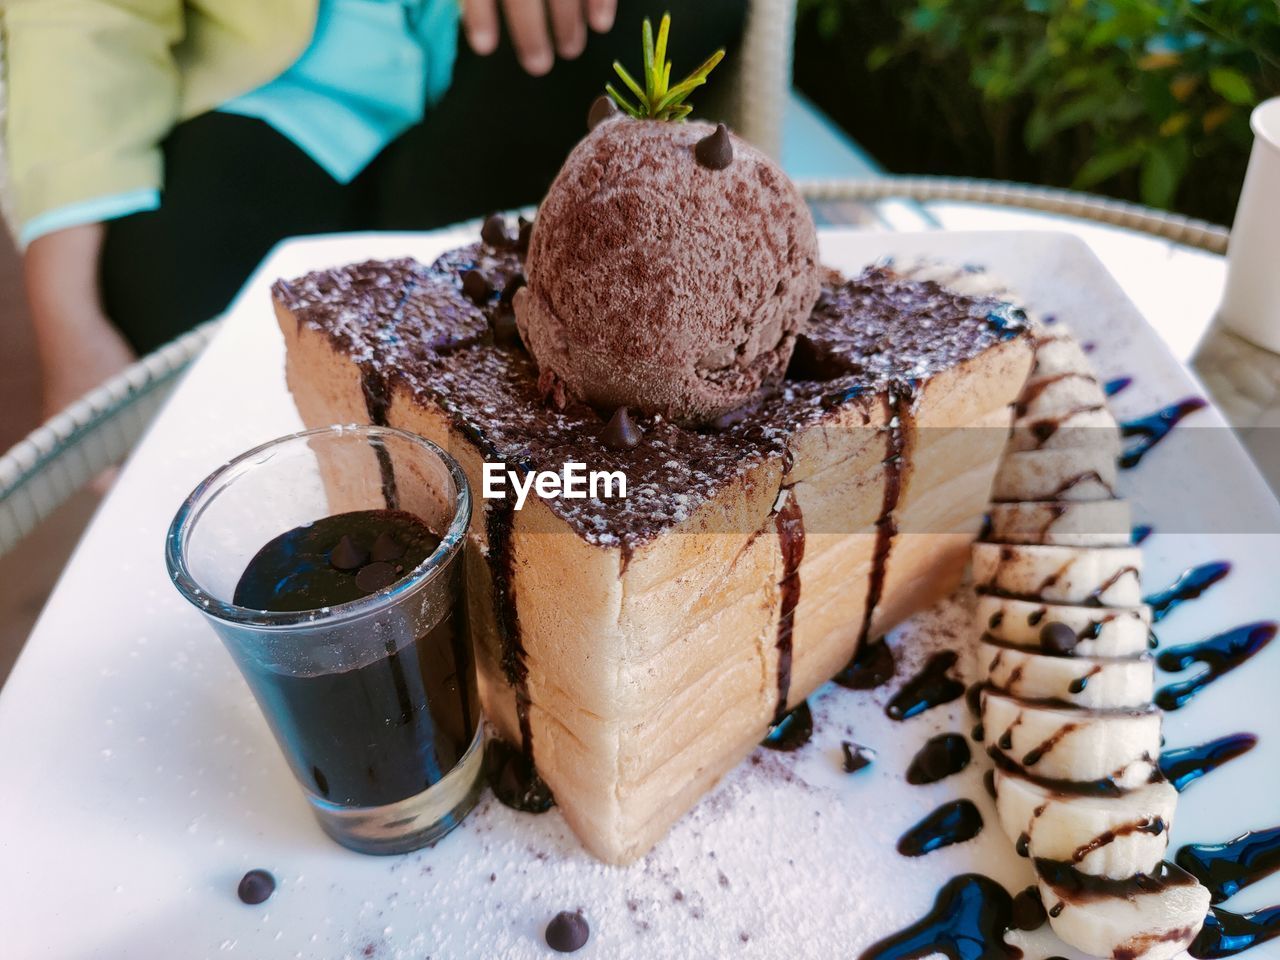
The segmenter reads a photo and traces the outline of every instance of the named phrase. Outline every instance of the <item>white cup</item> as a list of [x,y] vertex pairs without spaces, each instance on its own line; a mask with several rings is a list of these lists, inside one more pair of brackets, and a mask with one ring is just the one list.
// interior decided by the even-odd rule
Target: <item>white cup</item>
[[1218,316],[1222,324],[1244,338],[1271,351],[1280,353],[1280,96],[1258,104],[1250,117],[1255,138],[1229,241],[1227,280]]

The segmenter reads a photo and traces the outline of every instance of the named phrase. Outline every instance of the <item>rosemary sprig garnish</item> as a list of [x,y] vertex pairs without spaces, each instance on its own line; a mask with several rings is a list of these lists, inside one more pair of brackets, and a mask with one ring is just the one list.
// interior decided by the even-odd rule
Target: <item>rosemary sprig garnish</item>
[[624,85],[638,99],[638,104],[633,103],[611,83],[606,85],[607,93],[621,109],[633,118],[678,121],[685,119],[692,112],[692,106],[684,101],[692,91],[705,83],[709,74],[725,55],[724,49],[717,50],[695,70],[673,87],[670,86],[671,64],[666,57],[670,23],[669,12],[662,17],[655,42],[651,21],[646,17],[642,29],[643,61],[643,86],[616,60],[612,66]]

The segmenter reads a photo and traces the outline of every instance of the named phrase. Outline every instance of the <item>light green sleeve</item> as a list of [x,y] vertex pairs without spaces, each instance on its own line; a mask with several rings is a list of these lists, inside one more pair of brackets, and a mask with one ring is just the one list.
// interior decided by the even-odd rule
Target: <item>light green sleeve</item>
[[7,58],[8,112],[5,133],[16,216],[19,227],[44,213],[84,201],[141,190],[158,190],[163,182],[160,143],[178,120],[181,83],[172,50],[185,34],[183,0],[0,0]]

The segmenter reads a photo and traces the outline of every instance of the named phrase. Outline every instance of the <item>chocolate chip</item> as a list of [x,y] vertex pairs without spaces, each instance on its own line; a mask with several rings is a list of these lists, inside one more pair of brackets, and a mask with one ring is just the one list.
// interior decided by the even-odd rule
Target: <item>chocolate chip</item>
[[376,592],[394,583],[397,579],[396,569],[391,563],[383,561],[374,561],[363,566],[356,575],[356,585],[367,594]]
[[383,531],[376,539],[370,551],[370,560],[375,561],[390,561],[398,559],[404,554],[406,548],[387,531]]
[[516,292],[527,284],[525,276],[521,273],[517,273],[509,279],[500,296],[500,305],[509,306],[513,303]]
[[587,943],[590,934],[589,925],[581,913],[562,911],[555,916],[548,925],[545,932],[545,940],[552,949],[562,953],[576,952]]
[[492,296],[493,288],[489,280],[480,270],[472,269],[464,272],[461,277],[462,288],[463,292],[474,304],[485,304]]
[[587,126],[589,131],[594,129],[597,125],[604,121],[618,116],[621,112],[612,98],[606,94],[598,96],[591,104],[587,116]]
[[1078,643],[1079,639],[1074,630],[1065,623],[1054,621],[1044,625],[1040,632],[1040,642],[1043,649],[1048,652],[1063,655],[1071,653]]
[[1047,921],[1047,915],[1038,888],[1034,886],[1029,886],[1013,898],[1011,919],[1014,927],[1020,930],[1029,931],[1037,929]]
[[533,221],[529,220],[522,216],[518,217],[518,232],[516,244],[517,251],[522,254],[527,253],[529,246],[533,225]]
[[237,890],[238,897],[243,903],[253,905],[260,904],[266,901],[273,893],[276,885],[275,879],[271,873],[263,869],[252,869],[245,874],[239,882]]
[[712,170],[721,170],[726,168],[733,162],[733,148],[727,127],[721,122],[714,132],[696,143],[694,151],[696,161],[702,166]]
[[643,434],[630,415],[627,407],[623,406],[617,408],[608,423],[600,434],[601,441],[608,447],[615,450],[620,450],[633,448],[639,444],[642,438]]
[[842,741],[843,767],[846,773],[855,773],[870,765],[874,760],[876,756],[875,752],[869,748],[849,741]]
[[512,246],[515,239],[509,229],[507,219],[501,214],[495,213],[488,216],[484,222],[481,231],[481,238],[484,243],[496,249],[500,249]]
[[336,569],[344,571],[356,570],[368,561],[368,552],[358,545],[348,535],[344,535],[330,553],[330,564]]
[[491,325],[495,345],[500,347],[517,348],[523,346],[513,311],[508,307],[501,307],[493,314]]

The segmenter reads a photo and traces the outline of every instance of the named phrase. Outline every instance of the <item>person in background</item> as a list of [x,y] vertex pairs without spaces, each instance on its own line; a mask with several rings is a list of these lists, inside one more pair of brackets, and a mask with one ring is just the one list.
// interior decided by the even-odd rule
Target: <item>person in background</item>
[[538,200],[585,125],[585,110],[609,78],[611,61],[638,62],[640,21],[673,12],[672,59],[691,68],[717,46],[733,47],[741,33],[746,3],[735,0],[520,0],[0,0],[6,42],[8,106],[5,136],[24,273],[42,367],[45,413],[51,414],[148,351],[220,312],[274,243],[288,236],[338,231],[423,229]]

